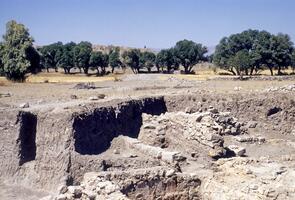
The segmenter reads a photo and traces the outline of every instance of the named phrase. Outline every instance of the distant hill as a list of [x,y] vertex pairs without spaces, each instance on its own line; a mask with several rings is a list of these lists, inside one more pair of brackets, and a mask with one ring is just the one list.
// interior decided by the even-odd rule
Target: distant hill
[[[122,52],[127,51],[135,48],[132,47],[121,46],[109,45],[99,45],[95,44],[93,45],[92,46],[94,51],[101,51],[105,53],[109,53],[111,49],[119,48],[120,49],[120,53],[124,53]],[[142,53],[143,52],[147,51],[157,53],[158,51],[159,50],[148,48],[137,48],[135,49],[139,49]]]

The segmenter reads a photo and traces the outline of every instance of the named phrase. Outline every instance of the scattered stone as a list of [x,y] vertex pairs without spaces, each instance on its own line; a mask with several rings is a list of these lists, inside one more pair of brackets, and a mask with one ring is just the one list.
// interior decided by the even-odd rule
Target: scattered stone
[[115,154],[120,154],[120,151],[117,149],[116,149],[112,152]]
[[258,123],[254,121],[249,121],[247,124],[247,128],[256,128],[256,127]]
[[79,83],[74,86],[73,89],[95,89],[96,88],[94,83],[92,82],[88,82],[90,83]]
[[129,158],[135,158],[139,156],[135,154],[131,154],[130,153]]
[[99,99],[97,96],[92,96],[88,98],[90,99],[88,100],[95,101]]
[[248,143],[253,143],[258,142],[260,144],[265,142],[266,140],[264,137],[260,136],[255,136],[257,137],[251,136],[238,136],[234,139],[236,139],[236,141],[243,143],[243,142]]
[[0,93],[0,98],[5,97],[11,97],[11,94],[9,93]]
[[214,114],[216,114],[220,111],[217,110],[219,109],[213,108],[209,109],[208,111]]
[[286,92],[295,91],[295,84],[290,84],[292,85],[287,85],[279,87],[271,87],[266,89],[265,91],[268,92],[279,92],[277,91],[282,92]]
[[67,195],[63,194],[62,194],[58,196],[57,196],[56,200],[68,200]]
[[226,154],[226,150],[224,148],[220,147],[218,148],[210,149],[208,155],[214,159],[217,159],[225,156]]
[[235,145],[229,145],[228,148],[230,151],[235,152],[233,153],[237,156],[244,156],[246,152],[246,149],[243,147],[242,147]]
[[23,103],[18,106],[21,108],[29,108],[30,106],[28,102],[24,103]]
[[162,159],[162,153],[160,152],[158,152],[156,156],[157,159]]
[[169,169],[171,170],[166,171],[166,176],[169,177],[173,176],[175,174],[175,170],[173,169]]
[[68,186],[68,191],[72,194],[74,198],[80,198],[82,195],[82,188],[79,186]]
[[70,95],[70,98],[73,99],[77,99],[79,98],[75,95]]
[[99,94],[96,96],[100,99],[103,99],[107,96],[104,94]]
[[46,102],[42,99],[41,99],[37,101],[37,104],[42,104]]
[[65,185],[63,185],[59,187],[58,190],[59,194],[65,194],[68,190],[67,186]]

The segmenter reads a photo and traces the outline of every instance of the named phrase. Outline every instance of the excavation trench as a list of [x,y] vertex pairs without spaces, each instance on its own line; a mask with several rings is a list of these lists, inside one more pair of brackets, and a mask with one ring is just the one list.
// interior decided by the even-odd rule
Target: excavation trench
[[112,107],[96,108],[93,112],[89,113],[84,113],[79,115],[74,118],[73,127],[74,139],[74,143],[75,151],[83,155],[95,155],[99,154],[103,152],[109,148],[112,140],[116,137],[120,135],[128,136],[133,138],[137,138],[142,124],[142,113],[145,113],[153,115],[159,115],[167,111],[163,96],[162,98],[147,98],[141,101],[136,100],[125,103],[120,104],[116,107]]
[[[65,179],[67,184],[79,184],[85,173],[94,171],[131,170],[135,168],[148,168],[161,165],[157,159],[148,162],[142,159],[151,155],[146,154],[142,158],[130,157],[126,160],[119,155],[107,160],[99,157],[111,148],[112,141],[119,136],[125,136],[132,139],[145,140],[147,145],[173,152],[173,148],[188,149],[192,155],[198,155],[198,151],[204,154],[202,159],[206,159],[208,147],[202,146],[198,149],[194,143],[187,142],[186,138],[182,137],[183,126],[175,127],[169,127],[162,129],[171,134],[172,139],[168,137],[164,140],[160,137],[140,136],[141,130],[144,129],[143,123],[145,114],[149,114],[152,122],[153,116],[181,111],[185,113],[207,112],[212,106],[221,112],[230,112],[232,116],[245,122],[252,121],[258,122],[258,130],[265,130],[266,126],[270,132],[277,134],[288,134],[294,129],[293,124],[295,117],[295,108],[292,102],[292,96],[281,99],[277,99],[262,97],[254,99],[250,97],[242,96],[238,98],[231,96],[224,97],[211,95],[196,95],[160,97],[153,97],[136,100],[131,100],[91,106],[86,110],[77,107],[74,113],[71,109],[56,113],[52,112],[48,113],[23,111],[10,111],[6,113],[1,113],[0,120],[3,132],[0,136],[2,141],[0,156],[2,160],[0,173],[2,177],[17,183],[26,184],[25,180],[29,180],[34,187],[54,190]],[[197,187],[201,184],[201,180],[193,181],[189,179],[184,181],[175,177],[161,176],[157,175],[151,179],[143,177],[143,181],[137,180],[132,183],[123,183],[120,191],[132,199],[140,198],[140,194],[147,195],[152,199],[162,195],[163,191],[167,194],[174,190],[187,192],[182,186],[184,182]],[[152,133],[158,125],[154,127],[149,124],[145,128]],[[137,145],[135,150],[141,150],[142,146]],[[176,138],[173,144],[172,138]],[[177,199],[176,196],[169,199]],[[153,142],[161,141],[159,144]]]

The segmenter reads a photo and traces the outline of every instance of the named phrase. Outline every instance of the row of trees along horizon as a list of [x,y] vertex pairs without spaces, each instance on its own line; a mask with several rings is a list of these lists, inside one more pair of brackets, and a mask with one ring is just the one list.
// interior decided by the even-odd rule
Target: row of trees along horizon
[[274,75],[274,69],[280,75],[285,68],[291,67],[295,70],[295,49],[289,35],[280,33],[276,35],[270,33],[266,31],[248,30],[222,38],[213,55],[207,55],[207,47],[189,40],[183,40],[179,41],[172,47],[168,49],[162,49],[158,54],[147,50],[131,49],[121,52],[119,47],[112,47],[108,52],[94,51],[91,42],[83,41],[77,44],[73,42],[65,43],[59,42],[35,48],[33,45],[34,40],[30,35],[28,30],[24,25],[12,20],[6,24],[6,32],[3,36],[3,40],[0,44],[0,75],[5,75],[9,80],[24,81],[26,73],[35,73],[52,68],[58,71],[58,68],[62,68],[65,74],[70,74],[72,68],[77,68],[83,73],[88,74],[90,69],[95,70],[97,75],[104,75],[109,73],[107,70],[109,66],[112,74],[116,68],[120,68],[124,71],[128,66],[136,74],[144,70],[150,74],[155,67],[157,72],[168,73],[173,73],[173,71],[183,68],[183,73],[188,74],[194,73],[193,69],[195,65],[201,62],[212,62],[219,67],[230,72],[234,75],[251,75],[256,74],[265,69],[269,69],[271,74]]

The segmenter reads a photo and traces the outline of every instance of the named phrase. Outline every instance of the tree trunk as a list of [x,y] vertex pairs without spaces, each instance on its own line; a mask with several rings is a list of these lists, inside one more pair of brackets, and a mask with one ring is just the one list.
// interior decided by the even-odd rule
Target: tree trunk
[[56,66],[55,68],[55,72],[58,72],[58,68]]
[[183,66],[185,70],[185,74],[188,74],[188,66]]
[[99,67],[96,67],[97,72],[96,75],[98,76],[100,74],[99,69]]
[[252,76],[254,71],[254,67],[255,66],[251,67],[250,72],[251,77]]
[[271,67],[269,67],[270,73],[271,71],[271,76],[273,76],[273,68]]
[[188,69],[188,73],[191,73],[193,68],[193,66],[189,66]]
[[236,73],[233,69],[232,67],[229,71],[234,75],[236,75]]
[[249,73],[248,74],[248,69],[245,69],[245,74],[248,75]]
[[281,66],[279,66],[278,69],[278,75],[282,75],[281,70]]
[[87,75],[88,73],[88,68],[83,68],[85,74]]

